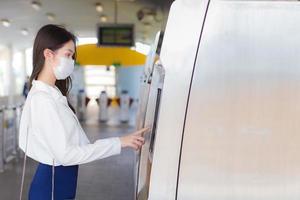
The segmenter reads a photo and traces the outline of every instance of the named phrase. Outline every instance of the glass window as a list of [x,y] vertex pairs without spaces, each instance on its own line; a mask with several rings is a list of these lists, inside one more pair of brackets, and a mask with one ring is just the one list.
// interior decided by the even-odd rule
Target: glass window
[[26,69],[26,73],[29,77],[31,75],[33,67],[32,64],[32,53],[33,49],[31,48],[29,48],[25,50],[25,55]]
[[22,94],[25,78],[25,73],[24,58],[24,54],[21,53],[23,52],[15,52],[13,56],[13,64],[12,62],[13,70],[13,77],[15,81],[15,94]]
[[9,58],[9,53],[7,49],[8,48],[1,48],[0,51],[0,96],[4,96],[8,95],[9,83],[9,78],[8,74],[9,74],[8,70],[9,70],[8,66]]
[[116,95],[116,78],[115,67],[113,66],[105,67],[107,66],[84,66],[85,81],[87,96],[97,98],[100,94],[101,91],[105,90],[107,93],[109,97],[115,97]]

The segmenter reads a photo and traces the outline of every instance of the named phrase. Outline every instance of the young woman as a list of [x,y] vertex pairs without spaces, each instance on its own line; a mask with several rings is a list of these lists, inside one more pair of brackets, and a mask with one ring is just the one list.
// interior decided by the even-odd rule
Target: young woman
[[70,76],[74,67],[74,60],[76,56],[76,39],[74,35],[62,27],[54,25],[46,25],[39,30],[34,41],[33,52],[33,70],[30,80],[30,89],[23,110],[20,124],[19,145],[26,155],[39,162],[36,172],[31,183],[28,196],[29,200],[48,200],[53,199],[57,200],[70,199],[75,199],[77,182],[78,169],[78,165],[90,162],[114,155],[120,154],[122,147],[130,147],[137,150],[144,144],[144,139],[141,134],[148,129],[143,129],[123,137],[117,137],[98,140],[91,144],[79,123],[73,108],[69,103],[67,97],[71,84]]

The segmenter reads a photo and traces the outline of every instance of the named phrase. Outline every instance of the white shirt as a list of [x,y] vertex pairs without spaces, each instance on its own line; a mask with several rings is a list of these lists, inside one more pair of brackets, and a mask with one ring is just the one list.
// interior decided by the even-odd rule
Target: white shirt
[[[27,130],[28,130],[27,156],[28,156],[37,161],[45,164],[52,165],[54,160],[54,166],[62,165],[66,166],[87,163],[96,160],[114,155],[120,154],[121,150],[121,143],[118,137],[97,140],[95,143],[91,144],[83,130],[76,116],[69,107],[65,95],[64,97],[57,87],[53,87],[41,81],[34,80],[32,84],[33,84],[25,103],[21,117],[19,133],[19,146],[25,153]],[[31,115],[31,121],[29,118]]]

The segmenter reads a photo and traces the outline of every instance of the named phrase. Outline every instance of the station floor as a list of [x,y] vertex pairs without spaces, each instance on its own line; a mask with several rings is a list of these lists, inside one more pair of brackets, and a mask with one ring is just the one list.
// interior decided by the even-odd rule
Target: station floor
[[[119,155],[92,162],[87,164],[80,165],[79,172],[76,200],[133,200],[134,182],[133,178],[134,170],[134,162],[135,152],[130,149],[123,149],[121,154]],[[7,165],[5,171],[0,174],[0,200],[17,200],[19,196],[23,159],[18,161],[13,161]],[[91,112],[90,111],[89,120],[82,124],[83,127],[87,135],[92,142],[97,139],[124,135],[133,131],[133,126],[127,125],[104,125],[97,122],[95,113]],[[29,186],[37,165],[36,161],[28,159],[25,181],[25,191],[23,199],[27,199],[27,194]],[[96,109],[89,108],[94,111]]]

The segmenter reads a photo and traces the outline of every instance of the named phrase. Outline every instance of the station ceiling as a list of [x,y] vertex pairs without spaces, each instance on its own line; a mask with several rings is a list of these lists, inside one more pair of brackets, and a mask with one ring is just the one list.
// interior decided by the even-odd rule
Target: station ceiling
[[[9,20],[10,26],[6,27],[0,24],[0,45],[11,45],[17,49],[23,49],[31,46],[35,35],[38,29],[45,24],[51,23],[64,25],[67,29],[72,31],[79,37],[96,37],[96,27],[98,23],[103,23],[100,18],[106,15],[107,23],[115,23],[115,6],[116,4],[114,0],[40,0],[36,1],[26,0],[0,0],[0,20]],[[151,43],[153,40],[157,31],[164,27],[166,22],[170,5],[173,0],[118,0],[117,5],[117,23],[135,23],[135,33],[136,41],[147,43]],[[96,2],[102,5],[103,11],[99,13],[96,9]],[[35,9],[33,5],[37,5],[40,9]]]

